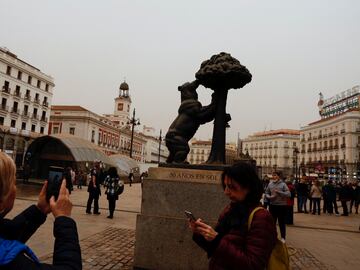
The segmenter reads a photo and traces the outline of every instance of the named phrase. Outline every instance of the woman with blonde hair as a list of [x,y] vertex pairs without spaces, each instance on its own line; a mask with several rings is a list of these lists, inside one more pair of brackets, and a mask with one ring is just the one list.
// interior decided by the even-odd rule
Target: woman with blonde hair
[[[69,194],[66,188],[66,180],[63,181],[61,187],[57,200],[52,196],[49,203],[46,199],[47,180],[41,190],[37,204],[29,207],[13,219],[6,219],[5,217],[13,208],[16,196],[16,168],[12,159],[4,153],[0,152],[0,269],[33,270],[37,269],[48,270],[52,269],[73,270],[82,269],[81,255],[76,224],[74,220],[70,218],[72,208],[72,204],[69,198]],[[54,225],[55,246],[53,256],[53,265],[42,264],[31,249],[25,245],[26,242],[45,221],[48,213],[52,212],[55,218]]]
[[310,195],[313,202],[313,209],[312,214],[315,215],[317,211],[318,215],[320,215],[320,205],[322,192],[320,186],[320,182],[317,180],[315,180],[311,188]]

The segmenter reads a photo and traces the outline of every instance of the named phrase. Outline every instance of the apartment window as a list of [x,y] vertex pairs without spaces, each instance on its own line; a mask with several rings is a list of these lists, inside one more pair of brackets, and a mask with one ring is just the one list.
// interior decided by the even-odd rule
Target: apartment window
[[22,78],[22,72],[20,71],[18,71],[17,79],[21,80]]
[[18,110],[18,102],[14,102],[12,111],[15,112],[19,111]]
[[46,91],[48,92],[49,88],[49,85],[47,84],[46,83],[45,90]]
[[41,86],[41,81],[39,80],[37,80],[37,87],[40,88]]
[[43,104],[44,106],[48,106],[48,101],[47,103],[48,99],[47,97],[44,97]]
[[35,101],[38,101],[39,99],[39,94],[37,92],[35,96]]
[[4,81],[4,84],[3,89],[8,92],[10,90],[9,87],[9,82],[8,81]]
[[16,120],[11,120],[11,125],[9,125],[13,128],[15,128],[16,124]]
[[26,122],[22,122],[21,130],[22,128],[22,130],[26,130]]
[[44,121],[46,120],[46,111],[43,111],[42,114],[41,120]]
[[95,130],[94,130],[92,131],[91,132],[91,142],[95,142]]
[[69,133],[72,135],[75,135],[75,128],[74,127],[70,127],[69,129]]
[[18,85],[16,85],[15,94],[15,96],[20,97],[20,86]]
[[9,75],[11,75],[11,67],[9,66],[7,66],[6,74]]
[[44,127],[40,127],[40,133],[43,134],[44,134]]
[[28,113],[28,105],[24,105],[24,115],[27,115]]
[[4,125],[4,117],[0,117],[0,125]]
[[7,99],[6,98],[2,98],[2,103],[1,104],[3,108],[5,107],[7,103]]
[[28,76],[28,84],[31,84],[32,82],[32,77],[30,76]]
[[34,132],[35,132],[36,128],[36,125],[33,124],[31,127],[31,131]]
[[57,126],[55,127],[53,127],[53,132],[51,133],[55,134],[58,134],[59,132],[59,127]]

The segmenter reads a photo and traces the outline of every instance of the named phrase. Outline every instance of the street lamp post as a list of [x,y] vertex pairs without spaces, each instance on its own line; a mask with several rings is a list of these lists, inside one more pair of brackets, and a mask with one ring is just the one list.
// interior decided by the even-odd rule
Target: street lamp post
[[133,148],[134,131],[135,126],[140,125],[140,120],[138,119],[136,119],[135,114],[135,109],[134,107],[133,114],[132,118],[129,119],[127,123],[129,126],[131,123],[132,129],[131,137],[130,152],[130,158],[132,158]]
[[293,151],[293,153],[295,157],[295,180],[297,183],[298,179],[298,157],[299,151],[297,147],[295,147]]
[[162,136],[162,130],[160,129],[159,143],[158,156],[158,162],[160,165],[161,150]]

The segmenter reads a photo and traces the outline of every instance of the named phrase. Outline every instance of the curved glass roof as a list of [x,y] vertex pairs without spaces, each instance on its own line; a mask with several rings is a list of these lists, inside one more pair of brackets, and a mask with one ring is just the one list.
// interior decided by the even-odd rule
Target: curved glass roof
[[109,156],[113,163],[115,163],[118,168],[128,174],[132,171],[137,171],[139,170],[139,166],[137,162],[129,157],[121,154],[117,154]]

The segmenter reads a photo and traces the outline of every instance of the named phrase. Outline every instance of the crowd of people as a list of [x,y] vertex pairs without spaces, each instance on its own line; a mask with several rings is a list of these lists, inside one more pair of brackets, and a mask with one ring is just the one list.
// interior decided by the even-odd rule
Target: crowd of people
[[[319,215],[322,213],[331,215],[333,214],[340,215],[340,207],[342,210],[341,216],[347,216],[352,213],[359,214],[360,194],[360,181],[342,181],[324,180],[322,181],[317,179],[313,180],[308,180],[304,176],[299,182],[283,179],[282,183],[286,183],[290,192],[290,196],[287,200],[287,224],[293,224],[293,214],[295,198],[297,199],[297,213],[310,213],[314,215]],[[274,175],[271,179],[266,178],[263,180],[264,186],[264,191],[265,195],[264,200],[264,205],[266,208],[269,204],[269,199],[267,195],[266,190],[273,185],[274,179]]]

